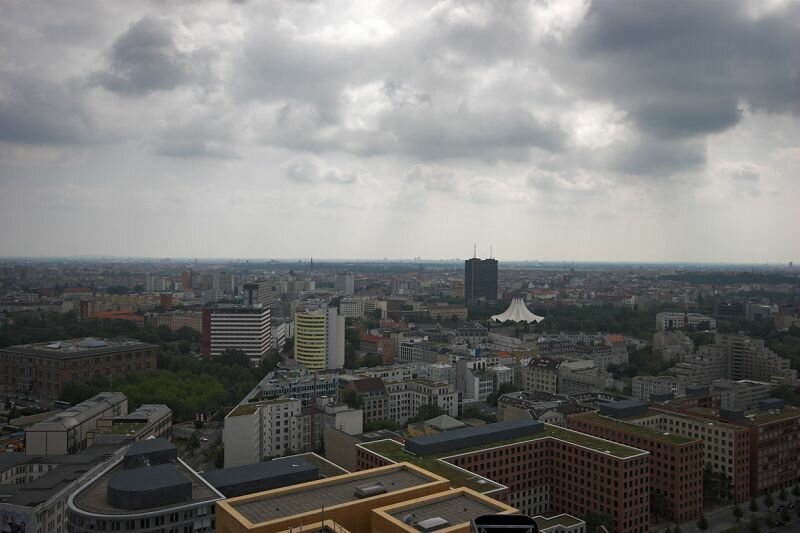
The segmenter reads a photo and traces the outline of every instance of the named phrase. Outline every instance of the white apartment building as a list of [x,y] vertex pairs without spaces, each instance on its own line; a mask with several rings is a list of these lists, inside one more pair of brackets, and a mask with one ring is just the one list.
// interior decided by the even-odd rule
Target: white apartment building
[[710,391],[712,395],[718,395],[720,400],[720,408],[724,409],[739,410],[748,410],[758,408],[759,401],[770,397],[773,386],[772,384],[749,380],[741,380],[735,381],[724,379],[719,379],[712,382]]
[[352,272],[340,272],[335,275],[334,282],[334,290],[341,291],[344,296],[351,296],[355,291],[354,276]]
[[643,401],[649,401],[651,394],[665,394],[670,393],[676,396],[681,396],[685,394],[685,382],[675,377],[667,376],[635,376],[632,380],[632,395],[637,399]]
[[399,425],[405,425],[411,417],[416,416],[420,407],[426,405],[436,405],[446,414],[453,417],[458,416],[458,394],[452,386],[446,383],[436,382],[422,378],[418,378],[410,381],[390,382],[384,382],[387,398],[384,416]]
[[224,463],[226,467],[257,463],[267,458],[315,450],[320,446],[325,426],[330,426],[350,434],[359,434],[363,432],[363,412],[332,401],[326,397],[319,397],[313,408],[303,408],[300,399],[284,398],[241,404],[232,410],[226,417],[224,422],[223,439],[225,447]]
[[377,303],[375,299],[371,298],[351,298],[342,298],[339,305],[339,314],[347,318],[361,318],[375,311]]
[[656,315],[656,329],[661,331],[687,328],[686,322],[688,318],[688,327],[696,329],[700,327],[706,328],[714,332],[717,328],[716,319],[697,313],[667,312],[661,312]]
[[779,356],[767,347],[762,339],[755,339],[745,336],[716,334],[715,339],[715,346],[721,347],[729,361],[729,378],[735,380],[753,380],[765,382],[794,384],[797,380],[797,371],[790,368],[790,361]]
[[250,306],[227,304],[213,307],[208,310],[210,314],[208,332],[204,331],[204,335],[208,334],[208,354],[211,358],[218,356],[227,349],[239,349],[249,356],[251,360],[262,360],[266,355],[272,346],[272,336],[270,314],[270,309],[260,304]]
[[286,341],[286,323],[279,319],[271,321],[271,335],[272,349],[281,352],[284,348]]

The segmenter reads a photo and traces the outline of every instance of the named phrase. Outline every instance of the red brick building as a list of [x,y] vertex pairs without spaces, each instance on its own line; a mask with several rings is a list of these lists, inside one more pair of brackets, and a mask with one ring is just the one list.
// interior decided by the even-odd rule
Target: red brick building
[[86,338],[7,347],[0,350],[0,385],[5,392],[18,392],[44,398],[58,398],[64,386],[70,383],[83,383],[98,378],[107,378],[131,372],[156,368],[158,347],[152,344],[124,339],[109,340],[92,338]]
[[[409,452],[394,440],[358,444],[356,452],[357,469],[365,469],[403,461],[414,463],[423,461],[427,468],[451,480],[453,487],[467,486],[516,507],[526,514],[567,513],[579,516],[595,513],[610,515],[617,533],[645,533],[649,531],[650,484],[650,454],[645,451],[543,423],[544,430],[537,434],[422,458]],[[463,447],[469,446],[469,437],[465,437]],[[447,432],[469,432],[475,428]]]
[[695,520],[701,516],[703,508],[703,490],[704,444],[701,439],[681,436],[644,427],[589,412],[567,416],[567,427],[571,429],[642,449],[650,452],[650,470],[651,490],[664,497],[668,505],[668,516],[673,521],[680,523]]

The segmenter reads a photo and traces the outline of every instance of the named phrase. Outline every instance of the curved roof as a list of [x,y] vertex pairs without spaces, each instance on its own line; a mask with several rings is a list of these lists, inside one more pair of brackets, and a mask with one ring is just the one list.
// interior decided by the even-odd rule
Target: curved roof
[[517,322],[538,323],[545,319],[530,312],[523,301],[521,297],[518,296],[513,298],[512,302],[506,311],[498,315],[493,315],[491,319],[500,322],[512,321]]

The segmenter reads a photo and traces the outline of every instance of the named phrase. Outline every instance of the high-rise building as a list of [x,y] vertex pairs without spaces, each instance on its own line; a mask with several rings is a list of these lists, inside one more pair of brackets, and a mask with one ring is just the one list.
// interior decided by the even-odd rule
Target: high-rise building
[[262,304],[263,306],[270,307],[279,300],[279,295],[278,291],[273,291],[271,282],[265,281],[260,281],[258,282],[250,282],[243,284],[242,290],[244,303],[246,305]]
[[203,340],[203,357],[215,357],[228,349],[237,349],[242,351],[252,359],[262,360],[271,348],[271,330],[270,309],[259,304],[252,306],[226,304],[204,309]]
[[355,285],[354,284],[354,276],[352,272],[339,272],[335,275],[334,282],[334,289],[341,291],[344,296],[348,296],[354,294]]
[[338,315],[336,308],[324,308],[316,310],[296,313],[294,324],[294,355],[297,362],[304,365],[310,370],[318,370],[342,368],[344,364],[344,317]]
[[464,296],[467,303],[480,299],[491,301],[497,301],[498,271],[498,261],[495,259],[486,259],[472,258],[465,261],[465,273]]

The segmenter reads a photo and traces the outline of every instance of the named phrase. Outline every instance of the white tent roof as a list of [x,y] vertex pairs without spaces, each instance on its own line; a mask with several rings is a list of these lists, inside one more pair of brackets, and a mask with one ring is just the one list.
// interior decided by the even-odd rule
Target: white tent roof
[[545,319],[530,312],[523,301],[521,297],[514,297],[508,309],[501,314],[492,316],[492,320],[503,322],[510,321],[517,322],[538,323]]

